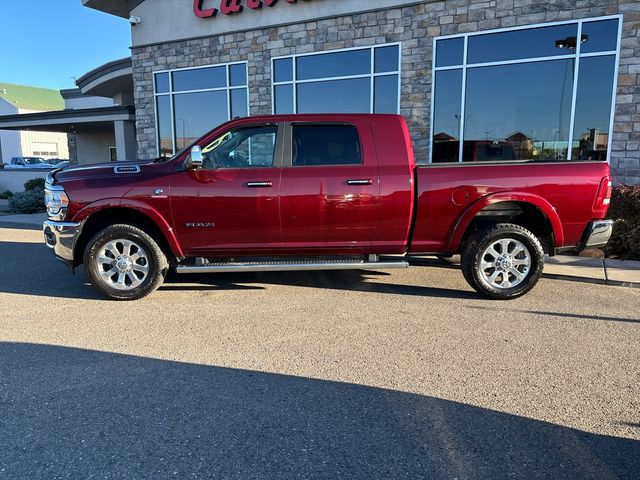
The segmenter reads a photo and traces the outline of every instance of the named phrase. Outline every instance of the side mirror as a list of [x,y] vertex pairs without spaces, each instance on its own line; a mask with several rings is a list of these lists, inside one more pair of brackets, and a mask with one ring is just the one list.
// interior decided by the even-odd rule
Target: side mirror
[[187,169],[196,169],[202,167],[204,162],[203,154],[200,146],[196,145],[197,146],[192,147],[191,151],[190,156],[187,161]]

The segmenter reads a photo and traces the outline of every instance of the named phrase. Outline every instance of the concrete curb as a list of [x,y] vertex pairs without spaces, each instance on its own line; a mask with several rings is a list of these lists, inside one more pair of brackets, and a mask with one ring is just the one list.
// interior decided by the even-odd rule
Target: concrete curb
[[[544,277],[548,278],[573,281],[603,285],[633,288],[640,288],[640,262],[634,261],[624,261],[609,259],[597,259],[568,256],[546,257],[545,264]],[[434,257],[423,256],[425,257],[410,257],[410,263],[415,265],[430,266],[437,266],[443,268],[459,268],[457,265],[446,263]]]

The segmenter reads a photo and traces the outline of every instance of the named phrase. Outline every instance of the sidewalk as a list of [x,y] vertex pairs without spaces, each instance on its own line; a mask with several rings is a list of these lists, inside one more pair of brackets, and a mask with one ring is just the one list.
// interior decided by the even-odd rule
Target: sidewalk
[[546,258],[545,271],[545,275],[551,277],[589,281],[602,284],[611,285],[640,288],[640,262],[636,261],[626,261],[610,259],[598,259],[567,256],[556,256]]
[[[554,257],[546,257],[544,273],[546,277],[600,284],[636,288],[640,288],[640,261],[625,261],[609,259],[598,259],[570,256],[556,256]],[[424,256],[411,257],[410,263],[415,265],[434,266],[442,267],[446,265],[434,257]],[[451,268],[460,268],[456,266],[450,265]]]
[[42,224],[47,218],[46,213],[34,214],[11,214],[0,212],[0,228],[18,228],[40,230],[42,229]]

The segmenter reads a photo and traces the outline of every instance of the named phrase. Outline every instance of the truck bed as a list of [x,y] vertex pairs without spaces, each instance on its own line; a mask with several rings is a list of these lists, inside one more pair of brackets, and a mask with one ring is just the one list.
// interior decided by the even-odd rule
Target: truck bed
[[609,172],[608,164],[603,162],[537,163],[528,162],[513,164],[484,164],[474,163],[417,165],[415,172],[417,195],[415,224],[409,253],[456,252],[459,248],[466,228],[479,211],[506,209],[525,203],[534,205],[549,221],[556,232],[553,243],[556,248],[573,246],[579,243],[588,221],[605,218],[606,210],[594,210],[594,201],[603,178],[608,178]]

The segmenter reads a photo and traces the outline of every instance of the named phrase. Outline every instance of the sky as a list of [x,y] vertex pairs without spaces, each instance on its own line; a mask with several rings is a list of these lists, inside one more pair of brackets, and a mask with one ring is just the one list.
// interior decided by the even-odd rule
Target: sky
[[2,0],[0,31],[0,81],[4,82],[58,89],[75,88],[73,77],[78,78],[94,68],[112,60],[131,55],[129,47],[131,43],[130,28],[127,20],[84,7],[80,0]]

